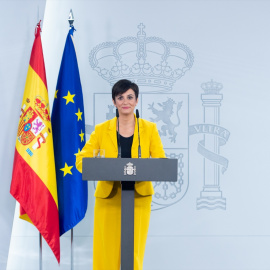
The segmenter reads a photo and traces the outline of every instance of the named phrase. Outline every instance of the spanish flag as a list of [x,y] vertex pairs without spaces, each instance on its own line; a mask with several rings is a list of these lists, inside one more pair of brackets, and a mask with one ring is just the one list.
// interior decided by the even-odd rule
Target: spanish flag
[[40,34],[41,30],[39,21],[35,31],[35,38],[31,54],[21,109],[16,141],[12,180],[11,184],[10,193],[20,204],[20,218],[25,220],[33,224],[37,228],[52,250],[58,262],[60,262],[60,247],[58,206],[57,191],[54,156],[52,131],[48,99],[48,95],[46,78],[42,47]]

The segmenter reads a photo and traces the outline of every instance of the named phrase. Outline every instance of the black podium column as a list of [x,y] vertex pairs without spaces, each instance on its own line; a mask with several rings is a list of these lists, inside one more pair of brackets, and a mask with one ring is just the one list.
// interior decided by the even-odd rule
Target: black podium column
[[121,269],[123,270],[127,269],[128,270],[132,270],[134,265],[134,188],[135,182],[128,182],[125,181],[121,182],[122,186],[121,201]]

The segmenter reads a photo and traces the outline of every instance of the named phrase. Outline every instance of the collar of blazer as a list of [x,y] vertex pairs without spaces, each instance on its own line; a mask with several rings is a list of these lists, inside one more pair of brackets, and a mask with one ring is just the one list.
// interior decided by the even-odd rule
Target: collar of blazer
[[[117,142],[116,129],[117,119],[115,116],[113,119],[109,120],[109,128],[108,132],[111,139],[116,149],[118,149]],[[138,132],[137,119],[135,114],[134,113],[135,121],[135,125],[133,141],[132,146],[134,145],[138,145]],[[142,142],[141,135],[143,132],[144,128],[142,122],[142,121],[139,117],[140,139]]]

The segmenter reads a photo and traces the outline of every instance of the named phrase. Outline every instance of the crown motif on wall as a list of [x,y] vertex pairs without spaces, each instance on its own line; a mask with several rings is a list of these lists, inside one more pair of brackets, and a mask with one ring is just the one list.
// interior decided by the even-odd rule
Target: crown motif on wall
[[136,37],[125,37],[115,42],[106,42],[98,45],[90,52],[89,59],[91,67],[98,72],[101,77],[106,80],[112,85],[120,79],[128,79],[136,83],[140,86],[150,86],[162,88],[167,91],[172,89],[173,84],[179,79],[192,67],[194,59],[192,52],[188,47],[180,43],[174,42],[169,42],[157,37],[146,37],[146,33],[144,31],[145,26],[142,23],[138,25],[139,31]]
[[204,83],[201,84],[201,88],[204,90],[205,94],[219,94],[220,91],[223,87],[224,86],[220,83],[216,82],[212,80],[211,81]]

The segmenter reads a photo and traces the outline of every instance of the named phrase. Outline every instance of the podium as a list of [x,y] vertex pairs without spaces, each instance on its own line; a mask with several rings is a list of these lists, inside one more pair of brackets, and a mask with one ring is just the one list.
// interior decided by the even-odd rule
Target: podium
[[121,197],[121,270],[130,270],[134,269],[134,189],[135,181],[177,182],[178,159],[138,158],[83,158],[82,180],[95,181],[121,181],[122,192]]

